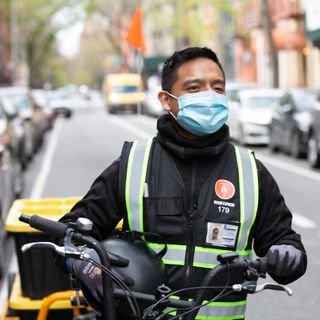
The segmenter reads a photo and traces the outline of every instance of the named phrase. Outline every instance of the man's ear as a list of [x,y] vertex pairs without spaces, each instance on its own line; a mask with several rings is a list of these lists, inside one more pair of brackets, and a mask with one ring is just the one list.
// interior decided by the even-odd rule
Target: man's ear
[[158,98],[164,110],[168,112],[169,110],[170,112],[171,108],[169,104],[169,102],[170,98],[166,92],[162,90],[158,94]]

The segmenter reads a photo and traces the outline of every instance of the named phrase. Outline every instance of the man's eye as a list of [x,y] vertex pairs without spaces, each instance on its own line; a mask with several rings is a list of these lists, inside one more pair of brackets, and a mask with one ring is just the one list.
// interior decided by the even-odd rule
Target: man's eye
[[186,89],[190,92],[200,91],[199,90],[199,86],[193,85],[195,86],[190,86]]
[[220,87],[217,87],[213,88],[213,90],[219,93],[224,93],[225,92],[224,88]]

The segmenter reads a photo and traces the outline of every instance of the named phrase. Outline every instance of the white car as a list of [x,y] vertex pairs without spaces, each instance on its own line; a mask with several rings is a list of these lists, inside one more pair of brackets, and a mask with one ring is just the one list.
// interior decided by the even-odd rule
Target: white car
[[226,93],[229,99],[229,102],[239,102],[239,93],[241,90],[250,89],[257,89],[259,88],[258,84],[249,82],[241,82],[227,81],[226,84]]
[[250,144],[253,145],[268,145],[270,140],[269,132],[269,128],[271,121],[273,111],[283,93],[283,91],[279,89],[257,89],[251,90],[241,90],[239,93],[239,103],[237,107],[230,108],[228,122],[230,133],[230,138],[242,145]]

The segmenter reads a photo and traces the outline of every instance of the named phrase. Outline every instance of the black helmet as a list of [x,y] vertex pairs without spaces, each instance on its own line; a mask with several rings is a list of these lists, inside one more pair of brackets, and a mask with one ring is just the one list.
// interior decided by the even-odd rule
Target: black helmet
[[[137,240],[131,241],[116,237],[107,240],[102,243],[106,251],[113,253],[129,260],[128,266],[123,267],[112,266],[112,270],[119,271],[119,273],[133,279],[134,284],[127,286],[133,291],[135,291],[155,295],[157,292],[157,287],[165,282],[165,269],[164,264],[160,257],[141,240]],[[121,304],[121,308],[117,308],[117,314],[119,319],[128,319],[128,314],[131,314],[132,312],[126,300],[119,301],[119,307]],[[93,300],[89,290],[83,287],[82,290],[84,295],[88,302],[99,314],[103,307]],[[139,308],[142,310],[149,306],[138,301]],[[114,287],[118,287],[115,283]]]

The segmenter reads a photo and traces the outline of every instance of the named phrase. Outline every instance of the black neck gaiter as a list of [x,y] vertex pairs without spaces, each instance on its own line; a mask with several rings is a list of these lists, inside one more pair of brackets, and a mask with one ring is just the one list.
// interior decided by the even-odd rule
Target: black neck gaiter
[[180,158],[185,159],[216,156],[225,150],[229,142],[229,130],[226,124],[215,133],[192,140],[184,137],[180,135],[178,125],[171,115],[164,114],[158,120],[157,127],[158,131],[157,136],[159,143],[165,148],[176,155]]

